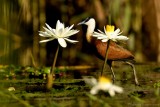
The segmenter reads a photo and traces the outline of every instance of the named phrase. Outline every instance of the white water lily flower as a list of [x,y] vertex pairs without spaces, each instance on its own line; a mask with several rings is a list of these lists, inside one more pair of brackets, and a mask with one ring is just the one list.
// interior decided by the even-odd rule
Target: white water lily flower
[[73,25],[69,27],[64,27],[64,24],[62,23],[58,20],[56,24],[56,28],[54,29],[52,29],[46,22],[46,27],[43,27],[45,31],[39,31],[39,34],[40,36],[50,38],[45,40],[40,41],[40,43],[45,42],[51,41],[52,40],[57,39],[59,43],[63,48],[67,47],[67,45],[66,41],[71,43],[75,43],[79,41],[69,39],[69,36],[71,36],[79,32],[78,30],[71,30],[74,25]]
[[93,35],[95,38],[96,36],[98,40],[99,39],[103,42],[107,42],[108,40],[112,40],[116,42],[120,40],[125,40],[123,41],[128,40],[128,37],[121,35],[120,35],[122,32],[121,33],[119,28],[114,31],[114,26],[107,25],[106,28],[104,26],[104,32],[103,32],[99,30],[97,31],[99,32],[94,32]]
[[123,89],[122,88],[111,83],[111,82],[108,78],[102,77],[100,77],[98,82],[95,78],[84,78],[85,82],[93,87],[92,88],[90,91],[90,93],[94,95],[98,93],[100,90],[104,91],[108,91],[109,94],[111,94],[109,95],[113,97],[115,94],[116,93],[122,93],[123,91]]

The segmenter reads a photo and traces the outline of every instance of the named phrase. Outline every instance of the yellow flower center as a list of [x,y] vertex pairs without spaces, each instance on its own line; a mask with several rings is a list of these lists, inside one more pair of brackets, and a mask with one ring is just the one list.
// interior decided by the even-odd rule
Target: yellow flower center
[[102,77],[99,78],[99,83],[110,83],[111,81],[111,80],[102,76]]
[[115,27],[111,25],[107,25],[106,27],[106,31],[109,32],[114,32],[114,29]]

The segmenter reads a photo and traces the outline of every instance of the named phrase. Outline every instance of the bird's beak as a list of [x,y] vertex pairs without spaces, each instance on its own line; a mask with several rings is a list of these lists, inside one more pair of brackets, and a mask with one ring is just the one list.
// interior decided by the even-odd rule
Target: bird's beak
[[86,23],[83,21],[79,23],[76,25],[81,25]]

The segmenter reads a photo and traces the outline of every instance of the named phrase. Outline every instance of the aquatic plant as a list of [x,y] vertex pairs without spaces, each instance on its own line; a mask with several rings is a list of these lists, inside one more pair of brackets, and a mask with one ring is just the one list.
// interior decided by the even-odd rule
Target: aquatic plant
[[53,75],[55,75],[54,71],[57,58],[59,49],[59,45],[64,48],[68,47],[67,46],[67,45],[66,41],[71,43],[75,43],[79,41],[69,39],[69,37],[79,32],[78,30],[72,30],[72,29],[74,25],[72,25],[69,27],[65,27],[65,25],[58,20],[56,26],[56,28],[55,29],[51,28],[46,22],[46,27],[43,27],[45,31],[39,31],[39,34],[40,36],[49,38],[50,39],[42,40],[41,39],[40,43],[51,41],[57,39],[59,44],[57,48],[53,63],[53,65],[52,65],[50,74],[48,74],[47,83],[47,89],[51,89],[53,80]]

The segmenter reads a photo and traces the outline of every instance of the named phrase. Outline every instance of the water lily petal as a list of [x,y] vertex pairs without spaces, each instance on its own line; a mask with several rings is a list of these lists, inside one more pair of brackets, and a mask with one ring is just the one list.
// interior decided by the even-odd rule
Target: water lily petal
[[51,35],[46,32],[40,31],[39,30],[39,35],[43,37],[53,37]]
[[94,33],[93,31],[93,35],[97,35],[102,33],[100,33],[95,31]]
[[104,27],[104,31],[107,36],[107,32],[105,26]]
[[71,30],[74,25],[75,24],[72,25],[69,27],[64,28],[63,33],[60,35],[63,37],[68,37],[64,35],[68,34],[67,33],[71,31],[72,33],[72,30]]
[[91,94],[93,95],[97,94],[100,89],[100,86],[98,84],[93,87],[92,88],[90,91]]
[[51,37],[40,33],[39,35],[43,37]]
[[120,30],[119,28],[114,31],[116,34],[119,34]]
[[57,29],[57,34],[59,38],[62,38],[62,34],[64,30],[62,28],[58,30]]
[[76,43],[80,41],[73,40],[66,38],[64,38],[65,40],[71,43]]
[[92,77],[93,78],[83,77],[84,80],[86,84],[88,84],[93,87],[94,86],[98,84],[98,83],[97,79],[96,79]]
[[94,32],[92,36],[95,37],[104,37],[102,36],[107,37],[106,34],[97,32]]
[[75,34],[79,32],[79,30],[71,30],[67,32],[66,33],[66,34],[62,36],[64,37],[68,37]]
[[116,40],[124,40],[125,41],[129,39],[128,37],[124,36],[118,36],[117,35]]
[[46,23],[45,23],[48,29],[52,31],[52,28]]
[[61,37],[65,37],[66,33],[70,30],[69,29],[67,26],[66,29],[65,27],[62,33],[61,32]]
[[122,93],[123,91],[123,89],[122,88],[115,85],[112,85],[111,90],[113,90],[118,93]]
[[106,36],[98,36],[97,39],[105,39],[109,37]]
[[124,31],[122,31],[117,34],[119,35]]
[[108,90],[108,94],[109,93],[111,97],[115,96],[115,91],[113,90]]
[[67,44],[65,40],[63,39],[65,38],[58,38],[58,41],[60,45],[64,48],[67,47]]
[[107,36],[100,36],[96,38],[99,39],[107,39],[105,38],[109,39],[109,37]]
[[73,23],[68,29],[68,31],[71,30],[74,25]]
[[116,42],[118,41],[114,38],[110,40],[112,40],[112,41]]
[[98,32],[102,34],[106,34],[105,33],[98,29]]
[[61,32],[63,32],[64,26],[65,25],[58,20],[56,24],[56,26],[55,33],[57,37],[61,37]]
[[56,26],[56,31],[59,31],[60,29],[64,29],[64,24],[62,23],[58,20]]
[[55,33],[51,31],[45,27],[43,27],[47,33],[53,37],[56,37]]
[[100,40],[103,42],[106,42],[110,39],[108,38]]
[[59,37],[56,33],[56,29],[52,29],[52,33],[53,33],[55,38],[59,38]]
[[95,32],[94,32],[92,36],[94,37],[98,37],[100,34],[101,33]]
[[41,40],[40,43],[51,41],[55,39],[53,38],[49,38],[51,39]]

